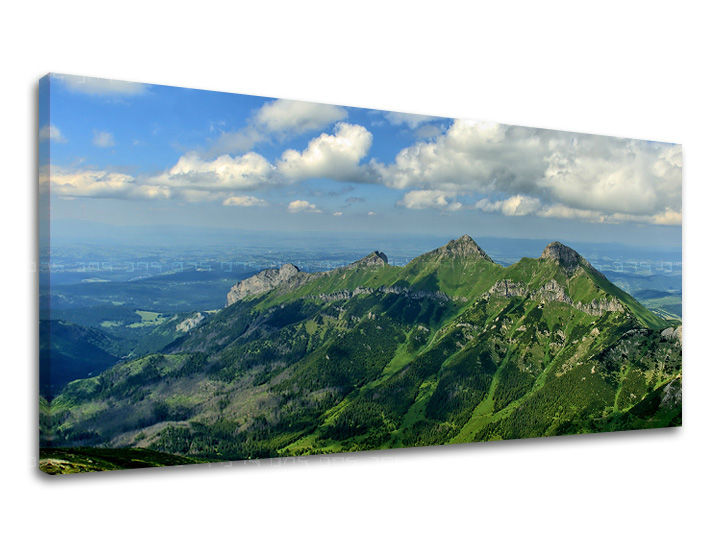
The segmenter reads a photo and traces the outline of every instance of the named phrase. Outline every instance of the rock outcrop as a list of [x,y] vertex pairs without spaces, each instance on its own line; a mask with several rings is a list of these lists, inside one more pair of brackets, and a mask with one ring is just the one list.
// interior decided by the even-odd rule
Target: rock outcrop
[[624,312],[625,308],[620,301],[613,297],[603,300],[594,299],[586,303],[573,301],[569,294],[556,280],[552,279],[539,288],[532,291],[523,283],[505,279],[497,282],[490,288],[487,294],[509,298],[514,297],[528,298],[542,303],[555,302],[562,302],[590,315],[599,316],[607,312]]
[[517,296],[522,297],[527,296],[528,291],[526,286],[524,283],[516,282],[505,279],[497,282],[490,288],[489,293],[493,295],[498,295],[509,298]]
[[382,267],[388,265],[388,259],[385,253],[376,250],[371,253],[363,258],[350,264],[347,268],[360,267]]
[[493,262],[491,258],[478,245],[470,236],[466,234],[455,240],[452,240],[445,245],[427,253],[422,256],[431,257],[454,258],[469,258],[474,257]]
[[303,272],[296,266],[292,264],[285,264],[278,268],[272,268],[264,270],[253,276],[239,282],[232,286],[227,296],[227,307],[244,298],[260,294],[280,287],[284,289],[292,289],[320,276],[328,275],[334,272],[359,268],[375,268],[388,266],[388,259],[384,252],[374,251],[365,257],[350,264],[327,272],[309,273]]
[[346,300],[359,295],[379,295],[392,294],[399,295],[414,300],[422,300],[426,299],[435,300],[441,302],[450,302],[450,297],[441,291],[426,291],[420,290],[414,291],[405,287],[391,286],[382,286],[377,288],[361,287],[357,287],[351,290],[344,290],[326,294],[320,294],[313,297],[324,302],[329,302],[341,300]]
[[227,295],[227,304],[228,306],[246,297],[263,293],[273,289],[279,286],[295,287],[303,283],[309,278],[309,274],[303,272],[296,266],[292,264],[285,264],[278,268],[272,268],[264,270],[253,276],[234,284]]
[[176,326],[176,332],[181,332],[186,333],[197,326],[201,322],[205,319],[206,315],[200,312],[195,312],[194,314],[180,322]]
[[665,329],[661,332],[661,336],[667,339],[681,341],[682,339],[682,327],[681,325],[674,328],[673,327],[669,327]]
[[544,250],[540,258],[554,261],[562,267],[569,276],[581,266],[589,266],[589,263],[578,253],[574,250],[561,243],[556,241],[549,244]]

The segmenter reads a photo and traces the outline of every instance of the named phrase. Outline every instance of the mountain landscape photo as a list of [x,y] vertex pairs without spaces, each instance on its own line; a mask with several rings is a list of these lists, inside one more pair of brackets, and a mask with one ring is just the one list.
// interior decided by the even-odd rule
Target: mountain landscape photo
[[339,453],[682,426],[682,155],[678,145],[129,83],[52,74],[41,81],[39,317],[39,462],[42,472],[57,474]]
[[278,457],[672,426],[681,424],[681,326],[656,315],[612,283],[574,250],[558,242],[549,243],[539,258],[525,258],[507,267],[497,264],[466,234],[399,267],[389,265],[385,253],[376,250],[349,265],[323,272],[307,273],[290,264],[260,272],[231,286],[224,309],[188,324],[188,328],[161,351],[111,366],[97,375],[69,382],[43,412],[42,439],[50,462],[84,452],[79,447],[134,448],[201,461]]

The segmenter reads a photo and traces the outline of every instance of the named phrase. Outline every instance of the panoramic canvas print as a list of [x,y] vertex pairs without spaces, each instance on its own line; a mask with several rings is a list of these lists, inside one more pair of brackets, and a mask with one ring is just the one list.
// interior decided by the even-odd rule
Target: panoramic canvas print
[[50,74],[39,84],[39,465],[43,472],[54,474],[323,454],[681,426],[682,338],[682,150],[675,144],[74,76]]

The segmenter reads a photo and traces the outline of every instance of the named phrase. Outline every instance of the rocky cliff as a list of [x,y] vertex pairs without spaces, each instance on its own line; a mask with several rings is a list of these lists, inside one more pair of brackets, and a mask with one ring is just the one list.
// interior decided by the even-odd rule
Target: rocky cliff
[[356,268],[375,268],[388,266],[388,259],[384,252],[374,251],[365,257],[350,264],[328,272],[310,273],[303,272],[296,266],[292,264],[286,264],[278,268],[272,268],[264,270],[253,276],[237,283],[233,286],[227,295],[227,307],[240,300],[249,296],[258,295],[279,287],[290,290],[297,287],[312,279],[338,271],[348,270]]
[[618,299],[610,296],[603,299],[594,299],[585,303],[574,301],[567,292],[556,280],[552,279],[539,288],[533,291],[524,283],[504,279],[495,283],[488,292],[488,295],[496,295],[508,298],[515,297],[528,298],[542,303],[559,302],[567,304],[590,315],[599,316],[607,312],[623,312],[627,311]]
[[272,268],[264,270],[253,276],[239,282],[232,286],[227,296],[227,305],[229,306],[245,297],[263,293],[282,285],[289,287],[293,287],[298,286],[308,280],[309,274],[303,272],[296,266],[292,264],[285,264],[278,268]]
[[474,257],[483,259],[493,263],[493,261],[485,251],[479,247],[477,243],[469,235],[465,234],[457,239],[449,242],[445,245],[427,253],[423,257],[458,258],[463,258]]
[[350,264],[347,268],[358,267],[382,267],[388,264],[388,259],[385,253],[376,250],[371,253],[365,257],[361,259]]

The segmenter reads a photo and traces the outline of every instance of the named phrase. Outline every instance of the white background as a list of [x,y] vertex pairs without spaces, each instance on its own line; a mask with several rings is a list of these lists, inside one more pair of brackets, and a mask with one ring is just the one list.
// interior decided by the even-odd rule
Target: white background
[[[1,534],[14,544],[216,544],[305,543],[412,544],[689,545],[717,541],[718,452],[717,257],[719,87],[717,13],[701,4],[677,0],[671,3],[501,2],[358,2],[190,2],[66,2],[5,4],[0,35],[3,75],[1,108],[3,309],[2,484]],[[35,471],[36,427],[35,198],[36,79],[50,71],[493,121],[683,143],[684,147],[684,427],[680,430],[523,441],[226,466],[113,473],[50,479]]]

